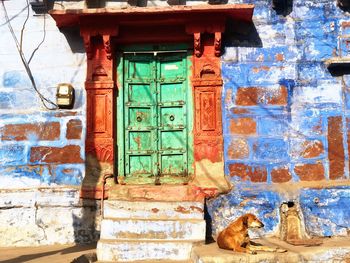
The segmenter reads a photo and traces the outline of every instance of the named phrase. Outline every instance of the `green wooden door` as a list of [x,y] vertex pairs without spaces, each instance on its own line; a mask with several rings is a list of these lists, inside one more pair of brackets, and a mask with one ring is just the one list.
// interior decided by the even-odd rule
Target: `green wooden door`
[[161,54],[128,54],[124,56],[124,131],[124,154],[123,158],[125,182],[130,183],[142,184],[149,183],[185,183],[188,179],[188,155],[189,149],[188,131],[190,119],[187,115],[188,109],[188,95],[186,53],[165,53]]

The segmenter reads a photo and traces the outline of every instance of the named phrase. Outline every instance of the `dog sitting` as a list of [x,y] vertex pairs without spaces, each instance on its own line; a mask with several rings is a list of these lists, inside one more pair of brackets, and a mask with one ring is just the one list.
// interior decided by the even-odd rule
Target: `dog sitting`
[[287,251],[282,249],[276,248],[272,248],[260,245],[251,241],[248,234],[248,228],[261,228],[265,226],[255,215],[251,214],[245,214],[233,222],[228,225],[218,236],[217,241],[219,248],[223,249],[232,250],[236,252],[241,252],[245,253],[256,254],[256,251],[282,252],[286,252]]

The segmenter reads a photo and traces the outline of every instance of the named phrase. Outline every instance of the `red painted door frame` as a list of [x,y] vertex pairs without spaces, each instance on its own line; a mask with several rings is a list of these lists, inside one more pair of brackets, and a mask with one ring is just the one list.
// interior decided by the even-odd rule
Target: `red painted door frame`
[[[87,93],[87,121],[86,154],[105,166],[112,173],[117,157],[115,150],[116,136],[115,132],[116,122],[116,105],[115,101],[120,85],[116,80],[116,57],[114,53],[120,44],[181,43],[193,42],[192,73],[191,79],[194,102],[194,156],[195,162],[204,159],[208,159],[212,162],[223,162],[223,144],[221,110],[222,79],[220,58],[221,52],[222,34],[225,30],[225,24],[229,18],[251,21],[254,5],[229,5],[188,7],[148,8],[132,8],[128,10],[98,10],[94,9],[54,11],[49,12],[59,27],[79,25],[87,56],[87,73],[85,85]],[[100,173],[107,173],[102,169]]]

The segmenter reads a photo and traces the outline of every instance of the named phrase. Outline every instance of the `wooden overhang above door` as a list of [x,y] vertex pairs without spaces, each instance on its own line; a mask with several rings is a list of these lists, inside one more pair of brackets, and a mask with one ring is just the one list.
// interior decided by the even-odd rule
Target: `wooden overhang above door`
[[184,6],[150,7],[109,8],[83,9],[52,10],[49,12],[56,22],[58,27],[67,27],[80,25],[82,21],[87,21],[84,19],[89,19],[93,24],[97,24],[102,20],[106,19],[114,25],[124,25],[129,24],[131,25],[138,21],[143,25],[148,24],[180,24],[196,22],[205,23],[211,22],[215,26],[215,19],[221,20],[230,18],[236,20],[251,22],[254,8],[254,4],[227,4],[225,5],[206,5]]
[[[50,14],[56,22],[59,28],[70,27],[79,27],[87,55],[87,72],[85,86],[87,93],[87,119],[86,150],[88,166],[85,178],[96,177],[102,178],[106,173],[113,173],[116,161],[116,142],[115,123],[116,115],[115,102],[117,91],[121,86],[117,81],[116,71],[117,57],[114,53],[121,45],[150,43],[155,44],[168,43],[193,43],[192,70],[190,80],[194,102],[193,142],[194,166],[198,163],[209,161],[216,164],[223,169],[223,145],[221,111],[221,92],[222,88],[221,63],[221,36],[228,20],[237,20],[251,23],[254,8],[253,4],[227,4],[220,5],[177,6],[161,7],[133,7],[122,9],[111,8],[62,10],[51,10]],[[221,180],[226,184],[223,175],[224,171],[209,174],[207,179],[197,170],[195,176],[198,181],[192,181],[192,185],[215,192],[222,187],[211,183],[213,181],[217,182]],[[82,184],[82,196],[98,196],[101,179],[90,179],[98,183],[91,186]]]
[[157,42],[181,42],[191,40],[191,34],[196,33],[206,33],[223,32],[225,28],[225,23],[229,19],[251,22],[254,8],[253,4],[228,4],[224,5],[208,5],[186,6],[150,7],[131,7],[122,9],[114,8],[80,9],[51,10],[50,14],[54,19],[59,28],[65,27],[78,26],[81,28],[82,36],[86,35],[85,30],[91,31],[89,35],[99,34],[102,35],[106,34],[116,37],[118,42],[133,43],[148,41]]

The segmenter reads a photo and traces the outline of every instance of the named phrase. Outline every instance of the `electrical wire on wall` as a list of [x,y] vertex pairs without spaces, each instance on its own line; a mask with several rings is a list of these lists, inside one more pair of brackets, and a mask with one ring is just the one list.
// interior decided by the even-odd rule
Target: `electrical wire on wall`
[[28,76],[35,91],[38,95],[44,107],[49,110],[54,110],[58,109],[58,105],[49,99],[44,97],[44,96],[38,89],[29,64],[33,57],[35,53],[40,47],[45,40],[46,34],[46,16],[44,13],[44,33],[43,38],[42,40],[34,50],[31,55],[29,60],[26,59],[22,49],[23,39],[24,34],[25,26],[29,18],[29,2],[30,1],[26,0],[27,4],[27,15],[21,30],[20,41],[18,41],[10,21],[6,7],[4,3],[4,0],[1,0],[2,6],[4,11],[6,22],[9,28],[11,34],[16,45],[16,47],[22,62],[24,66]]

